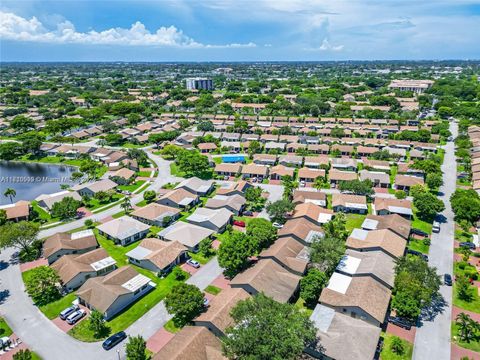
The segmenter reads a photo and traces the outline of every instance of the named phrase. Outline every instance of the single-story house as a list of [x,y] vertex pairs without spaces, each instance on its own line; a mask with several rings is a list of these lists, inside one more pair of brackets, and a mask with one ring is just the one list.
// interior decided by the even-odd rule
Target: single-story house
[[208,199],[205,205],[205,208],[214,209],[219,209],[224,208],[232,212],[233,214],[238,215],[242,212],[246,202],[244,196],[237,194],[228,196],[226,195],[216,195],[212,198]]
[[233,288],[242,288],[251,295],[263,292],[266,295],[281,303],[287,303],[294,295],[298,288],[301,277],[292,273],[285,269],[276,262],[270,259],[263,259],[258,261],[255,265],[237,275],[231,280],[230,285]]
[[146,238],[141,241],[139,245],[127,253],[126,255],[130,263],[154,272],[165,274],[169,272],[174,266],[184,262],[187,258],[187,248],[177,241],[165,241],[154,238]]
[[51,194],[46,194],[48,195],[43,194],[41,195],[35,199],[38,203],[38,205],[47,211],[50,211],[54,204],[63,200],[64,198],[69,197],[73,198],[75,200],[81,201],[82,199],[80,194],[76,191],[71,191],[65,190],[67,191],[63,191]]
[[297,205],[301,203],[312,203],[319,206],[324,207],[328,206],[327,205],[327,197],[325,193],[320,191],[313,191],[295,190],[293,194],[293,202],[296,206]]
[[231,223],[233,216],[232,212],[224,208],[217,209],[213,209],[202,207],[203,208],[198,208],[189,216],[186,219],[187,222],[210,229],[218,233],[221,233],[225,231],[227,225]]
[[319,168],[323,165],[324,166],[329,166],[329,160],[328,156],[306,156],[304,159],[304,166],[308,168],[312,168],[314,169]]
[[366,214],[368,211],[367,201],[366,196],[345,194],[334,193],[332,196],[332,207],[335,212],[348,212],[353,213]]
[[396,214],[386,215],[376,215],[368,214],[361,226],[363,230],[374,230],[387,229],[393,232],[407,240],[409,238],[411,230],[411,221],[401,216]]
[[270,178],[272,180],[280,180],[284,176],[289,176],[293,178],[294,176],[294,171],[296,171],[292,168],[289,168],[283,165],[279,164],[279,165],[272,167],[269,172]]
[[200,151],[202,153],[209,153],[214,151],[218,148],[217,147],[215,143],[201,143],[197,145],[197,147]]
[[320,303],[346,315],[363,320],[375,326],[380,327],[385,321],[390,300],[391,295],[391,291],[373,278],[371,277],[353,277],[336,272],[334,272],[329,280],[327,287],[323,289],[319,299]]
[[95,182],[77,185],[71,188],[75,190],[82,196],[94,197],[98,192],[105,192],[110,190],[114,190],[118,185],[117,183],[109,179],[104,179]]
[[329,180],[332,185],[336,186],[342,181],[349,181],[356,180],[358,175],[354,172],[346,171],[341,171],[333,169],[329,171]]
[[277,239],[271,246],[264,250],[259,254],[258,258],[263,259],[271,259],[287,270],[296,275],[303,276],[307,268],[309,261],[309,252],[308,247],[305,246],[291,237],[282,237],[284,238]]
[[117,244],[125,246],[135,241],[137,241],[143,238],[148,234],[149,230],[149,225],[143,223],[131,217],[125,215],[121,217],[107,222],[98,226],[97,228],[100,234],[112,240]]
[[196,177],[191,177],[193,178],[186,179],[179,183],[175,188],[175,190],[179,189],[183,189],[200,196],[204,196],[208,194],[214,190],[214,180],[203,180]]
[[411,220],[413,216],[412,203],[411,201],[406,199],[386,198],[382,198],[376,197],[373,204],[372,208],[374,214],[379,215],[384,215],[397,214],[404,217]]
[[192,207],[196,205],[200,200],[199,196],[194,193],[187,190],[183,188],[180,188],[166,193],[159,198],[156,202],[159,204],[164,205],[170,207],[175,207],[184,209]]
[[260,181],[267,177],[268,175],[269,168],[268,167],[264,165],[249,164],[244,166],[243,167],[241,171],[242,177],[243,179],[256,178],[260,180]]
[[128,168],[124,167],[125,168],[121,168],[110,175],[110,178],[120,178],[122,181],[122,183],[128,183],[132,181],[135,177],[136,176],[136,172]]
[[177,220],[180,215],[181,211],[179,208],[163,205],[156,203],[151,203],[147,205],[139,208],[131,213],[130,216],[135,219],[147,224],[153,226],[163,227],[167,225],[171,222]]
[[397,190],[403,190],[407,192],[409,192],[409,191],[412,186],[419,185],[424,185],[424,181],[423,178],[418,177],[414,176],[400,175],[396,175],[394,183],[394,188]]
[[345,171],[356,171],[357,169],[357,161],[354,159],[347,157],[344,157],[340,158],[332,158],[331,161],[331,167],[338,170],[339,169]]
[[276,164],[277,160],[277,155],[271,154],[255,154],[253,159],[253,163],[260,165],[268,165],[272,166]]
[[301,203],[296,206],[293,215],[293,219],[298,218],[304,218],[312,222],[313,224],[318,225],[324,224],[330,221],[334,215],[333,211],[317,205],[311,202],[304,202],[306,203]]
[[311,183],[315,182],[316,179],[320,177],[325,177],[326,173],[325,171],[326,170],[311,168],[304,167],[298,170],[298,177],[299,181],[307,183]]
[[393,258],[398,258],[404,255],[405,249],[407,244],[407,240],[393,232],[387,229],[375,230],[369,231],[361,229],[354,229],[347,239],[346,244],[347,248],[353,249],[359,251],[377,251],[379,250],[384,252]]
[[298,217],[300,218],[291,219],[286,222],[283,227],[279,230],[277,234],[279,238],[286,237],[291,237],[302,244],[307,246],[311,244],[315,238],[324,236],[324,232],[321,226],[316,225],[310,221],[302,217]]
[[221,186],[217,190],[216,194],[219,195],[223,195],[230,196],[238,194],[239,195],[244,196],[247,189],[253,186],[253,185],[248,182],[243,180],[240,180],[231,185]]
[[30,202],[28,201],[21,200],[13,204],[6,204],[0,206],[0,210],[4,210],[6,214],[6,219],[10,221],[14,221],[16,222],[29,219],[31,208]]
[[223,163],[219,164],[216,164],[214,171],[217,175],[223,176],[234,177],[241,173],[242,166],[240,163]]
[[390,177],[387,173],[383,172],[378,172],[365,170],[361,170],[359,173],[359,177],[361,181],[370,180],[373,184],[374,187],[386,188],[390,187]]
[[279,158],[279,164],[286,166],[301,167],[303,162],[303,158],[302,156],[290,155],[281,155]]
[[211,237],[214,233],[216,232],[208,228],[181,221],[177,221],[177,222],[164,229],[157,234],[160,239],[168,241],[177,241],[187,247],[189,251],[193,251],[194,252],[198,251],[198,244],[203,240]]
[[63,286],[68,292],[78,288],[86,282],[90,278],[105,275],[116,269],[116,262],[102,247],[88,252],[80,254],[71,254],[62,256],[59,260],[52,264],[51,266],[58,274],[61,280]]
[[43,255],[47,260],[50,265],[61,257],[61,256],[69,254],[80,254],[88,252],[97,248],[98,244],[94,232],[90,229],[88,229],[72,233],[57,233],[49,237],[44,241],[42,246],[43,250]]
[[89,279],[77,290],[76,294],[81,304],[92,310],[94,309],[102,313],[105,319],[109,320],[143,296],[154,288],[155,284],[147,276],[140,274],[131,266],[125,266],[119,268],[104,276],[95,277]]

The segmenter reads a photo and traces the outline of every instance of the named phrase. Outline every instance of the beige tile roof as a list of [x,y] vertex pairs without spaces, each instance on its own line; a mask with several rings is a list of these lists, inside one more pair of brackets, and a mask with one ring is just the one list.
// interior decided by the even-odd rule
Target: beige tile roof
[[332,205],[333,207],[340,206],[345,206],[350,203],[353,204],[361,204],[366,206],[367,204],[366,196],[360,195],[342,194],[334,193],[332,196]]
[[270,170],[270,175],[276,174],[277,175],[281,177],[283,176],[287,176],[288,175],[293,177],[294,175],[294,170],[293,168],[289,168],[283,165],[279,165],[272,167]]
[[349,248],[360,250],[375,248],[380,248],[395,257],[399,257],[403,256],[407,242],[405,239],[393,232],[387,229],[383,229],[379,230],[367,231],[365,239],[356,238],[354,232],[347,238],[346,246]]
[[404,186],[411,187],[415,185],[423,185],[424,183],[423,179],[419,177],[402,175],[396,175],[395,180],[395,185],[399,185]]
[[194,200],[198,199],[198,195],[192,193],[182,188],[174,190],[173,190],[167,193],[160,198],[161,199],[168,199],[173,202],[177,204],[178,204],[183,200],[187,198],[193,199]]
[[292,219],[288,220],[282,228],[278,232],[279,237],[287,236],[291,236],[302,239],[307,242],[312,241],[309,237],[310,234],[324,234],[323,229],[319,226],[315,225],[311,222],[304,218],[298,218],[296,219]]
[[83,237],[72,239],[72,234],[68,233],[57,233],[52,236],[46,239],[43,244],[43,253],[44,257],[48,257],[58,251],[63,249],[70,250],[80,250],[98,246],[94,233],[88,234]]
[[151,203],[143,207],[139,208],[131,213],[132,216],[153,221],[157,221],[162,219],[166,216],[174,216],[178,215],[181,211],[180,209],[176,208],[155,203]]
[[9,204],[0,206],[0,210],[1,209],[5,210],[7,219],[13,219],[18,218],[25,217],[29,216],[30,212],[30,202],[22,200],[21,200],[13,204]]
[[406,239],[408,239],[411,229],[411,221],[397,214],[383,215],[381,216],[369,214],[366,218],[366,220],[373,220],[377,222],[376,229],[388,229],[401,236]]
[[143,248],[151,251],[152,252],[145,256],[145,259],[149,260],[155,265],[159,268],[162,269],[166,267],[176,260],[181,253],[187,251],[187,248],[181,244],[177,241],[165,241],[155,238],[148,238],[141,241],[137,248]]
[[268,167],[263,165],[249,164],[244,166],[243,167],[241,173],[244,174],[250,174],[257,175],[266,176],[268,171]]
[[304,167],[298,170],[298,178],[317,179],[315,178],[321,177],[325,177],[325,170],[321,169],[312,169]]
[[358,175],[354,172],[346,171],[341,171],[333,169],[332,168],[329,172],[329,178],[330,180],[341,181],[347,181],[356,180]]
[[309,256],[306,247],[291,237],[285,237],[276,240],[270,247],[262,251],[259,256],[261,258],[275,258],[286,266],[294,271],[301,273],[304,273],[309,262]]

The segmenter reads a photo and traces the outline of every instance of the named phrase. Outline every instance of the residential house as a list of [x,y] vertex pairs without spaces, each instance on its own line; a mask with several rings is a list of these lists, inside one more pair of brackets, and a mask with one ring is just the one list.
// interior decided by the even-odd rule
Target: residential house
[[13,204],[6,204],[0,206],[0,210],[4,210],[6,214],[6,218],[7,220],[16,222],[29,219],[31,210],[31,206],[29,201],[21,200]]
[[170,222],[175,221],[179,218],[181,211],[179,208],[167,206],[156,203],[150,203],[143,207],[141,207],[134,211],[130,215],[131,217],[144,223],[153,226],[163,227],[168,225]]
[[279,238],[287,237],[291,237],[306,246],[310,245],[314,240],[316,238],[324,236],[324,232],[321,226],[316,225],[307,219],[303,217],[299,217],[294,219],[289,219],[284,225],[278,232],[277,234]]
[[292,219],[299,218],[304,218],[309,221],[310,221],[315,225],[319,225],[324,224],[331,220],[335,213],[332,210],[324,208],[315,204],[311,202],[304,202],[306,203],[301,203],[296,206],[293,215]]
[[276,164],[277,160],[277,155],[271,154],[255,154],[253,160],[254,163],[260,165],[268,165],[272,166]]
[[52,264],[61,257],[68,254],[81,254],[96,249],[98,245],[94,232],[90,229],[71,233],[57,233],[47,238],[42,245],[43,253],[43,257],[47,259],[48,264]]
[[278,165],[271,168],[270,167],[269,175],[271,180],[280,180],[285,176],[289,176],[293,178],[294,176],[294,171],[296,171],[292,168],[289,168],[283,165]]
[[353,213],[366,214],[368,211],[367,201],[366,196],[334,193],[332,196],[332,207],[335,212],[346,212]]
[[366,170],[361,170],[359,173],[359,177],[361,181],[370,180],[372,183],[374,187],[387,188],[391,187],[390,186],[390,177],[387,173],[383,172],[370,171]]
[[333,169],[329,171],[329,179],[332,186],[335,187],[342,181],[350,181],[357,180],[357,175],[355,172],[345,171],[341,171]]
[[172,270],[174,266],[180,264],[186,260],[188,256],[186,247],[177,241],[165,241],[154,238],[146,238],[141,241],[139,245],[127,253],[125,253],[130,263],[159,274],[167,274]]
[[241,172],[243,180],[244,179],[251,179],[255,178],[259,180],[260,182],[265,178],[268,176],[268,167],[263,165],[249,164],[244,166],[243,167]]
[[217,148],[216,144],[214,143],[201,143],[197,145],[197,147],[200,151],[202,153],[210,153],[216,150]]
[[81,201],[82,199],[79,193],[75,191],[62,191],[57,193],[49,194],[43,194],[39,196],[35,199],[40,207],[49,212],[55,203],[62,201],[64,198],[69,197],[73,198],[75,200]]
[[299,276],[303,276],[307,268],[309,261],[309,252],[308,247],[302,244],[291,237],[285,237],[278,239],[268,248],[262,251],[257,257],[261,259],[271,259],[290,272]]
[[216,164],[214,171],[216,174],[222,176],[235,177],[239,174],[240,174],[242,167],[242,165],[238,163],[219,163],[221,164]]
[[204,227],[212,230],[218,233],[223,233],[225,230],[227,225],[231,223],[233,217],[233,213],[225,208],[215,209],[206,208],[202,207],[203,208],[198,208],[188,217],[186,219],[189,223]]
[[406,219],[401,216],[396,214],[386,215],[376,215],[368,214],[361,226],[365,230],[374,230],[387,229],[402,237],[407,240],[409,238],[411,230],[411,221]]
[[125,266],[119,268],[104,276],[95,277],[89,279],[78,289],[76,293],[81,304],[92,310],[94,309],[102,313],[105,319],[109,320],[143,296],[154,288],[155,284],[147,276],[140,274],[131,266]]
[[331,161],[331,167],[338,170],[339,169],[343,171],[357,171],[357,161],[354,159],[347,157],[343,157],[341,158],[332,158]]
[[301,167],[303,162],[303,157],[294,155],[281,155],[279,158],[279,164],[286,166]]
[[184,245],[190,251],[197,252],[199,243],[203,240],[211,237],[215,232],[215,231],[205,227],[181,221],[177,221],[177,222],[162,230],[157,234],[160,239],[168,241],[177,241]]
[[298,178],[300,182],[309,183],[314,183],[317,178],[322,177],[324,178],[326,174],[325,170],[321,169],[309,168],[304,167],[298,170]]
[[405,249],[407,244],[407,240],[393,232],[387,229],[367,231],[362,229],[354,229],[347,239],[346,244],[347,248],[353,249],[359,251],[382,251],[393,258],[398,258],[404,255]]
[[403,190],[408,193],[409,192],[411,187],[417,185],[424,185],[424,181],[422,178],[414,176],[400,175],[396,175],[394,183],[394,188],[397,190]]
[[328,167],[329,165],[329,160],[328,156],[306,156],[304,159],[304,165],[306,168],[310,168],[317,169],[321,167],[322,166]]
[[236,215],[240,215],[242,212],[246,202],[244,196],[237,194],[232,195],[216,195],[212,198],[208,199],[205,205],[205,208],[214,209],[220,209],[224,208],[230,211]]
[[51,267],[56,271],[60,278],[63,286],[66,291],[71,291],[78,288],[86,282],[90,278],[105,275],[116,269],[116,263],[114,259],[108,255],[105,249],[101,248],[97,248],[88,252],[80,254],[71,254],[62,256],[59,260],[52,264]]
[[253,186],[253,185],[246,181],[242,180],[236,182],[232,185],[222,186],[218,188],[216,193],[217,195],[221,195],[230,196],[238,194],[239,195],[244,196],[247,189]]
[[127,184],[134,180],[136,176],[136,172],[126,167],[122,168],[121,168],[110,175],[110,179],[115,180],[113,179],[118,179],[116,182],[119,184]]
[[118,244],[125,246],[135,241],[137,241],[143,238],[148,234],[149,230],[149,226],[131,217],[125,215],[121,217],[110,221],[109,221],[98,226],[97,228],[100,234],[104,236]]
[[320,191],[310,191],[300,190],[296,189],[298,190],[294,190],[293,197],[293,203],[296,205],[303,203],[312,203],[319,206],[323,207],[327,207],[327,197],[325,193]]
[[406,218],[407,219],[412,219],[413,216],[412,203],[411,201],[406,199],[386,198],[382,198],[376,197],[373,204],[372,209],[374,214],[379,215],[384,215],[397,214]]
[[175,190],[179,189],[183,189],[200,196],[204,196],[212,192],[215,188],[213,180],[203,180],[196,177],[191,177],[193,178],[186,179],[179,183],[175,188]]
[[81,196],[94,197],[96,193],[102,192],[106,192],[115,189],[118,185],[117,183],[109,179],[105,179],[90,183],[82,184],[74,186],[72,189],[76,190]]
[[161,196],[156,202],[159,204],[164,205],[170,207],[175,207],[183,209],[187,209],[192,207],[199,203],[200,199],[198,195],[183,188],[179,188],[179,189],[168,192]]

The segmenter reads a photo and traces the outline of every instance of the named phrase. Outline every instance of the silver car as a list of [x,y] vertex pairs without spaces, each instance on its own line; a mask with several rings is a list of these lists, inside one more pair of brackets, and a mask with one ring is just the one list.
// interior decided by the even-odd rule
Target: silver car
[[66,322],[71,325],[73,325],[86,315],[86,311],[82,309],[81,309],[74,312],[67,317]]

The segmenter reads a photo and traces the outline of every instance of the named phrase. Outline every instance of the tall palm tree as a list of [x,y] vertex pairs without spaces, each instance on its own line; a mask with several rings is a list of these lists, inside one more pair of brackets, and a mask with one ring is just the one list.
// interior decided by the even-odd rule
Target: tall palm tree
[[132,204],[131,206],[130,198],[127,196],[126,196],[120,206],[121,206],[125,213],[129,213],[127,212],[132,209]]
[[13,199],[16,195],[16,191],[12,188],[7,188],[4,193],[4,194],[5,197],[9,197],[10,201],[12,202],[10,203],[13,203]]
[[473,320],[470,316],[462,312],[458,314],[455,320],[456,320],[456,324],[458,327],[458,333],[462,341],[468,342],[474,337],[476,329],[478,328],[478,323]]

